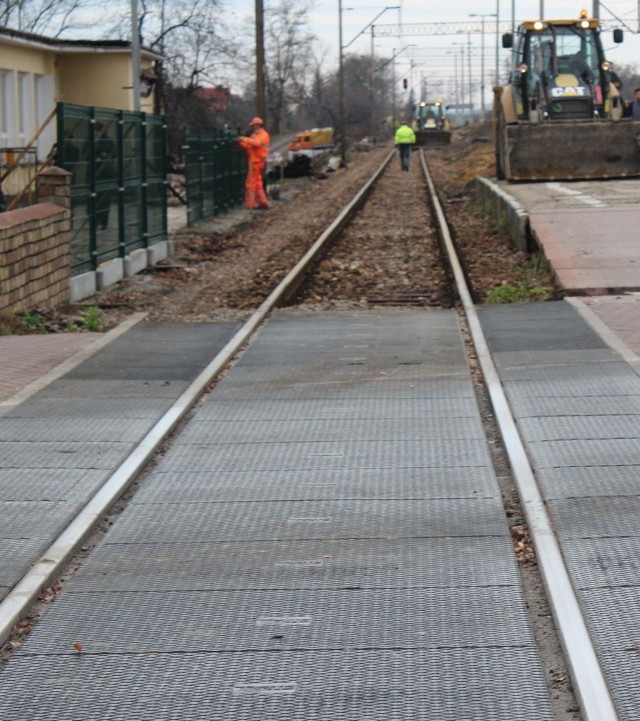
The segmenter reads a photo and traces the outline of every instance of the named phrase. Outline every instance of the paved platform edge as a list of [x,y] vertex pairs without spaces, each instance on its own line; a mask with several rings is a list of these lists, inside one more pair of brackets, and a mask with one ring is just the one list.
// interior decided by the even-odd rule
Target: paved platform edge
[[135,325],[146,317],[148,313],[140,312],[131,316],[103,336],[53,368],[38,379],[30,383],[13,395],[0,402],[0,416],[20,404],[55,380],[61,377],[79,365],[126,332]]
[[578,297],[565,297],[564,300],[570,304],[611,349],[620,354],[636,374],[640,376],[640,358],[619,336],[616,332],[611,329]]

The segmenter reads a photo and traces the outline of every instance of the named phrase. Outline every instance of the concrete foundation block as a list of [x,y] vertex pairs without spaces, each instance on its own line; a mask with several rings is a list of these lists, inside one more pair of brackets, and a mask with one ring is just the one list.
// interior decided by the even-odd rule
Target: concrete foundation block
[[147,248],[148,260],[148,266],[151,267],[160,261],[165,259],[173,255],[173,242],[166,240],[155,243]]
[[92,271],[71,277],[70,299],[72,303],[82,300],[95,294],[97,290],[96,283],[96,273]]
[[126,256],[124,257],[123,261],[124,277],[130,277],[138,273],[147,268],[148,264],[148,256],[147,249],[143,248],[134,250]]
[[97,290],[102,290],[110,286],[123,279],[124,275],[124,263],[122,258],[116,258],[100,265],[96,272],[96,286]]

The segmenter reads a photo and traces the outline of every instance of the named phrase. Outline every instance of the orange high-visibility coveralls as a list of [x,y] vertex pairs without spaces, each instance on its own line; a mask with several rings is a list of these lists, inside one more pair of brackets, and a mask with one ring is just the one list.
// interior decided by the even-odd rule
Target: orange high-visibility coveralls
[[269,151],[270,136],[264,128],[259,127],[248,137],[242,137],[238,139],[238,146],[247,152],[249,166],[245,184],[245,206],[249,208],[265,207],[269,205],[264,189],[262,177]]

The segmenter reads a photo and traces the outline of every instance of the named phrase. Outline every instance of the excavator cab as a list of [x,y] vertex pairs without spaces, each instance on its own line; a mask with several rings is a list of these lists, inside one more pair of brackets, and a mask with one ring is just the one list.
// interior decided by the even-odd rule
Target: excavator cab
[[417,144],[422,146],[431,145],[445,145],[450,143],[451,139],[450,125],[445,115],[445,105],[441,99],[432,102],[422,101],[418,105],[416,117],[416,138]]
[[[612,65],[604,58],[599,21],[583,13],[579,20],[527,21],[520,26],[515,40],[509,32],[503,36],[503,47],[513,48],[513,60],[509,86],[496,89],[495,103],[496,161],[498,177],[513,180],[538,180],[620,177],[640,175],[639,127],[630,120],[622,119],[623,102],[611,80]],[[622,41],[621,31],[614,33],[614,40]]]

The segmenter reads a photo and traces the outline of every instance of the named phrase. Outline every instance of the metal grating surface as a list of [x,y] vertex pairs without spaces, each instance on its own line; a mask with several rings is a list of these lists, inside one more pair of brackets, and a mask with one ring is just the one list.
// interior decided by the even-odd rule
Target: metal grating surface
[[611,362],[603,363],[567,363],[534,367],[524,366],[502,369],[500,373],[502,380],[507,382],[527,380],[538,381],[565,381],[570,380],[591,385],[594,380],[598,381],[604,378],[608,381],[613,379],[617,382],[629,382],[631,386],[636,388],[636,393],[640,388],[640,380],[628,364],[624,362]]
[[177,445],[171,447],[162,461],[161,467],[165,471],[234,471],[307,470],[359,468],[382,468],[449,467],[453,468],[487,466],[491,463],[487,444],[480,441],[456,441],[436,440],[432,441],[363,441],[351,443],[345,442],[273,443],[208,446],[198,445]]
[[432,383],[436,394],[467,397],[473,391],[469,377],[469,368],[462,368],[456,371],[454,362],[448,359],[438,366],[420,361],[409,360],[392,363],[377,362],[369,364],[364,357],[340,358],[338,364],[328,359],[320,364],[303,358],[299,364],[293,365],[282,360],[284,354],[280,353],[281,362],[270,366],[258,365],[243,365],[241,360],[233,369],[233,374],[226,376],[220,384],[224,386],[244,387],[248,384],[260,384],[261,388],[265,386],[290,386],[304,384],[314,387],[323,384],[339,382],[340,383],[387,382],[391,380],[397,382],[410,383],[415,380]]
[[554,500],[548,503],[558,537],[563,540],[579,538],[592,539],[597,543],[601,537],[612,538],[628,536],[640,538],[640,525],[638,521],[640,510],[640,496],[634,497],[603,497]]
[[102,399],[97,404],[95,399],[66,400],[53,398],[49,399],[37,395],[4,414],[9,418],[48,418],[58,420],[64,418],[120,418],[129,419],[144,418],[157,419],[173,404],[173,398],[156,398],[148,397],[116,398]]
[[625,377],[607,376],[604,371],[600,374],[596,374],[590,379],[569,378],[552,380],[543,379],[533,380],[511,381],[505,384],[507,395],[517,403],[522,398],[555,397],[559,398],[586,397],[591,399],[591,403],[597,408],[599,403],[599,397],[618,396],[628,396],[637,397],[640,393],[640,380],[637,376]]
[[89,359],[67,374],[66,379],[101,380],[177,380],[187,381],[196,377],[224,346],[241,325],[236,323],[166,323],[146,322],[137,324]]
[[86,380],[76,379],[70,380],[66,376],[54,381],[38,392],[37,398],[81,399],[85,398],[96,399],[131,398],[135,396],[143,398],[176,398],[189,386],[189,381],[145,380],[106,380],[96,379]]
[[26,572],[33,562],[47,548],[47,542],[41,538],[26,538],[12,539],[3,537],[0,543],[0,586],[4,586],[7,593]]
[[509,537],[505,534],[500,537],[478,537],[456,538],[338,540],[243,543],[198,543],[118,545],[101,544],[74,577],[70,592],[198,590],[283,589],[398,588],[428,588],[519,585],[519,574]]
[[57,442],[12,442],[0,442],[0,466],[7,468],[30,468],[37,469],[60,468],[115,469],[134,445],[130,443]]
[[518,588],[500,587],[473,589],[380,589],[295,591],[225,592],[110,593],[101,595],[74,594],[63,603],[54,605],[47,613],[47,622],[31,633],[24,651],[29,654],[76,654],[68,639],[83,639],[84,654],[115,653],[176,653],[284,650],[379,649],[384,648],[529,647],[534,644],[526,607]]
[[[339,397],[330,400],[324,399],[308,399],[258,400],[254,399],[222,400],[214,393],[197,410],[198,421],[215,420],[229,421],[252,420],[271,420],[275,421],[312,419],[361,420],[395,418],[417,419],[430,416],[441,418],[480,418],[475,399],[459,398],[450,399],[438,398],[361,398],[343,399]],[[640,413],[640,398],[636,403]]]
[[598,653],[614,654],[623,651],[638,653],[638,644],[640,640],[640,618],[638,612],[638,598],[640,591],[640,578],[633,587],[580,590],[578,596],[589,631],[594,641],[594,645]]
[[570,397],[526,398],[518,397],[516,403],[512,397],[510,404],[515,418],[531,417],[562,416],[574,415],[579,416],[626,415],[640,415],[640,396],[626,396],[604,397]]
[[290,443],[335,440],[363,441],[396,440],[450,440],[461,439],[478,441],[485,439],[484,430],[476,418],[438,418],[427,417],[418,419],[379,419],[345,420],[300,419],[293,421],[284,420],[277,423],[270,421],[201,421],[196,418],[189,423],[176,440],[176,444],[223,444],[285,442]]
[[[368,342],[361,344],[346,345],[342,343],[334,343],[319,347],[295,348],[290,342],[274,344],[269,347],[255,348],[243,355],[235,365],[242,375],[260,373],[267,377],[282,375],[282,371],[303,374],[305,368],[322,377],[339,372],[356,374],[380,372],[406,374],[420,372],[423,376],[464,377],[468,374],[468,366],[465,357],[459,354],[456,345],[448,344],[438,345],[438,340],[434,339],[419,346],[414,343],[398,343],[392,347]],[[286,357],[282,351],[282,345],[286,345]]]
[[570,416],[547,417],[532,419],[528,418],[520,420],[518,424],[522,436],[528,441],[592,440],[605,439],[623,439],[640,438],[640,415],[630,416]]
[[478,307],[478,311],[482,326],[493,353],[553,350],[601,349],[607,347],[600,338],[569,304],[562,301],[545,303],[528,303],[509,305],[487,305]]
[[636,537],[601,538],[595,543],[586,543],[582,540],[565,540],[562,545],[563,553],[571,574],[574,586],[578,589],[601,588],[606,590],[620,588],[627,586],[637,588],[640,577],[640,538]]
[[10,469],[0,469],[0,501],[58,501],[80,499],[84,499],[96,489],[100,483],[110,475],[110,470],[64,469],[39,469]]
[[607,347],[595,349],[581,349],[577,350],[569,349],[558,350],[554,349],[497,352],[493,354],[494,360],[499,369],[512,368],[516,366],[542,366],[571,363],[585,364],[583,363],[620,362],[620,355]]
[[65,526],[79,505],[78,503],[55,502],[2,502],[0,506],[0,517],[2,521],[0,528],[0,538],[17,540],[22,539],[50,539]]
[[631,496],[640,495],[640,475],[636,466],[593,466],[591,467],[571,467],[538,469],[536,474],[545,499],[593,496]]
[[256,398],[272,400],[283,399],[289,400],[312,399],[383,399],[448,398],[447,390],[441,382],[423,379],[407,380],[386,379],[379,377],[367,380],[347,379],[342,378],[331,381],[314,383],[308,381],[293,385],[273,383],[267,384],[242,383],[222,382],[214,390],[214,397],[221,400],[234,399],[252,399]]
[[194,543],[210,541],[239,541],[299,539],[409,537],[466,536],[496,536],[507,533],[503,508],[500,499],[472,499],[414,501],[357,501],[233,503],[227,504],[135,505],[126,509],[109,532],[108,541],[114,544],[139,543]]
[[605,670],[605,675],[621,721],[635,721],[638,717],[638,698],[640,698],[640,666],[638,650],[634,649],[633,651],[624,651],[617,653],[604,653],[601,657]]
[[149,430],[153,423],[152,419],[122,419],[114,418],[110,419],[98,418],[61,418],[54,425],[49,419],[29,418],[0,418],[0,441],[25,441],[34,442],[39,441],[96,442],[100,441],[113,442],[131,442],[143,437],[144,433]]
[[[0,708],[11,708],[12,721],[49,721],[60,716],[61,703],[66,717],[86,721],[121,721],[125,719],[151,719],[155,721],[220,719],[274,721],[353,721],[408,721],[415,718],[424,721],[513,721],[553,721],[544,677],[533,649],[446,649],[420,651],[412,650],[381,651],[297,652],[209,654],[168,654],[156,655],[17,658],[3,670],[0,688]],[[460,669],[464,669],[464,685],[460,681]]]
[[352,469],[340,471],[289,471],[256,473],[252,471],[220,473],[212,471],[208,472],[155,473],[144,482],[133,497],[131,503],[174,503],[289,500],[366,499],[382,499],[473,498],[481,496],[499,496],[493,471],[489,468],[477,467],[470,469]]
[[586,622],[593,639],[607,681],[622,721],[635,721],[638,716],[638,698],[640,698],[640,669],[638,647],[640,636],[640,623],[638,611],[638,599],[639,589],[637,585],[631,588],[610,589],[579,592],[579,599],[585,614]]
[[531,442],[527,443],[527,450],[536,468],[552,468],[570,466],[584,467],[589,466],[640,466],[640,439],[633,439],[577,440]]
[[[263,415],[279,431],[275,440],[266,423],[216,424],[217,448],[201,421],[187,426],[196,442],[171,448],[144,483],[150,488],[173,482],[174,502],[144,503],[144,491],[122,514],[33,635],[0,674],[0,708],[11,708],[11,721],[66,716],[83,720],[166,719],[302,720],[415,721],[552,720],[548,694],[522,598],[519,575],[468,372],[456,313],[420,313],[371,313],[365,320],[318,316],[271,321],[194,416],[221,420],[220,412],[266,414],[275,407],[282,416]],[[299,367],[259,369],[248,362],[265,352],[295,346],[303,328],[317,346],[374,345],[375,362],[362,360],[361,349],[343,347],[334,366],[314,374],[302,352]],[[146,378],[141,356],[153,357],[160,336],[152,330],[120,357],[112,349],[78,369],[79,378]],[[155,379],[189,374],[184,338],[161,336],[170,349],[151,372]],[[259,477],[285,499],[306,481],[319,501],[267,501]],[[230,397],[288,397],[290,402],[242,404],[240,411],[220,401],[226,389]],[[317,496],[337,478],[369,496]],[[251,492],[259,502],[218,502],[225,487],[234,499]],[[98,405],[111,411],[118,405],[120,388]],[[319,414],[312,423],[295,423],[295,412]],[[410,497],[421,481],[430,485],[429,494]],[[77,400],[70,416],[84,417],[83,400]],[[299,394],[324,399],[322,403],[300,403]],[[449,377],[453,367],[466,374],[463,381]],[[88,651],[80,656],[71,648],[76,640]],[[62,409],[69,400],[57,399],[55,416]],[[184,504],[183,483],[194,502]],[[434,368],[448,377],[430,378]],[[437,415],[437,426],[421,420]]]

